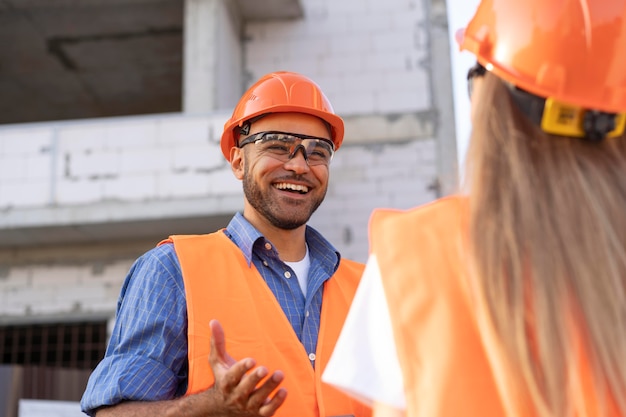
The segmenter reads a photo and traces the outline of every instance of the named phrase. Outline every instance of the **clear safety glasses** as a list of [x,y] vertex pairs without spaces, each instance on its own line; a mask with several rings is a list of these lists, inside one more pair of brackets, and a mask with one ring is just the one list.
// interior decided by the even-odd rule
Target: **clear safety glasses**
[[320,165],[329,165],[334,155],[334,143],[328,139],[298,134],[275,131],[267,131],[254,134],[246,138],[239,143],[240,148],[253,142],[257,151],[261,154],[272,157],[282,162],[286,162],[293,158],[301,148],[305,159],[309,166]]

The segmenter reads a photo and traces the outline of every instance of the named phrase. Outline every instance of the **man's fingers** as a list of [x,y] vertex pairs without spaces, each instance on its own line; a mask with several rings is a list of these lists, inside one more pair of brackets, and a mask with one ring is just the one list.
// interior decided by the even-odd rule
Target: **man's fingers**
[[211,330],[211,353],[215,352],[219,358],[224,358],[226,354],[226,347],[224,331],[219,321],[214,319],[210,321],[209,325]]
[[258,413],[260,416],[267,417],[273,416],[278,409],[284,402],[287,396],[287,392],[285,388],[280,388],[272,397],[265,402],[265,404],[260,407]]
[[[257,386],[269,373],[266,367],[260,366],[247,374],[242,376],[241,381],[236,389],[239,395],[249,398],[255,391]],[[247,402],[250,402],[248,398],[248,400]]]
[[226,368],[233,366],[236,362],[228,353],[226,349],[226,340],[223,328],[218,320],[212,319],[209,324],[211,331],[210,346],[211,348],[209,357],[209,361],[212,367],[215,364],[220,363]]
[[215,386],[226,394],[234,390],[244,392],[241,388],[242,380],[248,377],[247,372],[251,370],[257,363],[251,358],[246,358],[237,362],[228,368],[223,366],[223,364],[211,364],[212,369],[215,377]]
[[254,409],[260,409],[265,404],[267,404],[271,401],[270,398],[271,393],[282,383],[284,376],[281,371],[276,371],[261,383],[260,382],[262,378],[267,374],[268,371],[256,373],[262,368],[257,368],[255,371],[250,373],[242,383],[248,385],[254,383],[250,391],[248,402],[249,406]]
[[268,369],[262,366],[253,369],[256,363],[251,357],[236,361],[229,355],[226,349],[226,340],[224,330],[218,320],[211,320],[209,324],[211,331],[210,345],[211,349],[208,360],[215,378],[214,389],[220,392],[226,406],[230,407],[234,406],[244,410],[252,411],[262,417],[271,417],[285,400],[287,393],[284,388],[277,389],[284,379],[282,371],[276,371],[270,375]]
[[251,357],[238,362],[230,368],[226,370],[218,366],[222,372],[216,375],[215,384],[213,388],[218,393],[226,409],[244,411],[252,415],[266,417],[272,416],[285,400],[287,391],[283,388],[277,389],[284,379],[284,375],[280,370],[269,375],[267,368],[260,366],[254,370],[255,362]]

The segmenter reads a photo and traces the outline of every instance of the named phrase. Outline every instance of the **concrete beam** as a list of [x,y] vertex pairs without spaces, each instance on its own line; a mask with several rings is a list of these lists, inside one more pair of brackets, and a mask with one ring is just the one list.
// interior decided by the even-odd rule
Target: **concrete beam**
[[109,202],[79,206],[68,206],[36,208],[7,211],[0,218],[0,249],[5,248],[58,244],[103,242],[123,239],[164,238],[171,234],[208,233],[225,226],[235,212],[243,210],[243,198],[239,195],[227,195],[229,196],[155,202],[141,202],[133,203]]

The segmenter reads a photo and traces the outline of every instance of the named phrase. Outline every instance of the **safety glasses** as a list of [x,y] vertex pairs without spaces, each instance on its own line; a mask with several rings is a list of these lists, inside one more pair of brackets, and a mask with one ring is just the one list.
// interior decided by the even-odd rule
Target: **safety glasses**
[[239,143],[240,148],[253,142],[258,153],[274,158],[282,162],[286,162],[293,158],[301,148],[305,159],[309,166],[320,165],[328,165],[332,159],[334,154],[334,145],[332,141],[324,138],[277,131],[267,131],[254,134],[246,138]]

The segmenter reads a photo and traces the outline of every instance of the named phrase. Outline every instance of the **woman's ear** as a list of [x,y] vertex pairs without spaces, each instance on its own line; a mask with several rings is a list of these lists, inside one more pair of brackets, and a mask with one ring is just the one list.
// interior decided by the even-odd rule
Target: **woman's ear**
[[242,180],[244,175],[244,160],[243,149],[238,147],[232,147],[230,151],[230,162],[231,168],[234,174],[237,179]]

